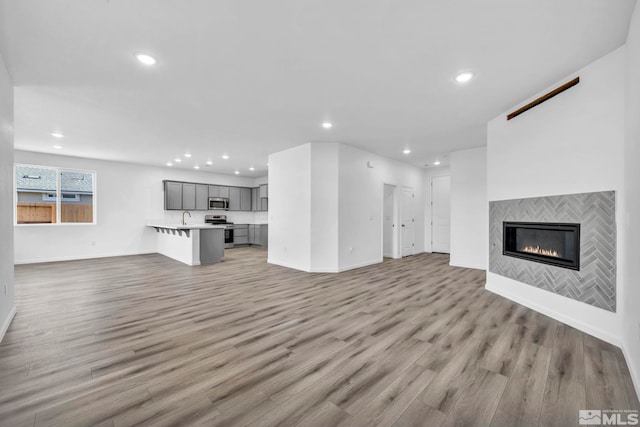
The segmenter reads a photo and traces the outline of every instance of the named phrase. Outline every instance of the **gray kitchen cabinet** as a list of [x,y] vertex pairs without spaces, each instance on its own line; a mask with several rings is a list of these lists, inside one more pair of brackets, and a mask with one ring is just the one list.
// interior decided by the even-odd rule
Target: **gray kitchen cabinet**
[[226,186],[219,186],[219,197],[224,198],[230,198],[230,187]]
[[245,245],[249,244],[249,224],[236,224],[233,226],[234,236],[234,245]]
[[165,210],[182,210],[182,192],[183,188],[182,183],[178,182],[165,181]]
[[260,206],[261,207],[259,195],[259,188],[257,187],[255,188],[251,188],[251,210],[254,211],[259,211]]
[[260,192],[260,198],[268,198],[268,184],[263,184],[259,186]]
[[251,203],[251,189],[249,188],[240,188],[240,210],[243,211],[251,211],[252,206]]
[[268,246],[268,224],[262,224],[259,226],[260,230],[260,236],[259,245],[263,248],[267,248]]
[[[251,224],[249,224],[249,244],[252,245],[257,245],[260,235],[260,230],[259,225]],[[258,230],[257,234],[256,230]]]
[[224,198],[230,198],[229,191],[230,190],[228,186],[210,185],[209,186],[209,197]]
[[259,194],[259,188],[233,187],[199,183],[194,183],[163,180],[165,194],[164,206],[166,210],[209,210],[209,198],[225,198],[229,199],[229,210],[234,211],[244,211],[261,210],[266,199],[260,199]]
[[260,211],[268,211],[268,199],[266,198],[262,198],[260,199],[261,207]]
[[225,230],[217,228],[215,229],[200,229],[200,261],[201,265],[204,265],[221,261],[224,255],[224,238]]
[[229,190],[229,210],[232,211],[236,211],[240,210],[240,188],[236,187],[231,187]]
[[196,205],[195,210],[208,210],[208,204],[209,190],[208,185],[196,184],[196,192],[195,196],[196,200]]
[[182,210],[195,210],[196,206],[196,184],[184,183],[182,185]]
[[249,244],[255,246],[266,248],[268,245],[268,224],[250,224],[249,227]]

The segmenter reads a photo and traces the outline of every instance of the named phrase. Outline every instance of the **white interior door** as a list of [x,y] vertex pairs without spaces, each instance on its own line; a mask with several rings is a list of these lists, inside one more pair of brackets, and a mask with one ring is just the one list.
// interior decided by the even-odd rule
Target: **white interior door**
[[401,256],[414,255],[414,194],[412,189],[408,188],[402,188],[402,195],[401,218],[401,240],[402,242],[401,249],[402,247]]
[[437,177],[432,177],[432,252],[450,253],[450,176],[439,176]]
[[383,205],[383,257],[394,257],[394,252],[393,244],[394,236],[394,198],[395,186],[384,184]]

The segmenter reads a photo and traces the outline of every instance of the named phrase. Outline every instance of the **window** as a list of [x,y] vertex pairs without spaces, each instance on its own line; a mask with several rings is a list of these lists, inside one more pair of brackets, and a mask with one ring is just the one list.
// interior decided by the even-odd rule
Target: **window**
[[95,223],[95,172],[78,170],[72,170],[43,166],[25,165],[17,164],[15,168],[16,214],[16,224],[25,224]]

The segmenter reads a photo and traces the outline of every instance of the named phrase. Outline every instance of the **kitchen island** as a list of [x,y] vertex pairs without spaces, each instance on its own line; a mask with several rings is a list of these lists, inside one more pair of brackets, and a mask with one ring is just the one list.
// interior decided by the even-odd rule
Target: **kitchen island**
[[146,225],[153,228],[157,231],[157,252],[164,255],[189,265],[194,266],[214,263],[222,261],[224,254],[224,240],[225,226],[207,224],[187,225],[164,224],[152,222]]

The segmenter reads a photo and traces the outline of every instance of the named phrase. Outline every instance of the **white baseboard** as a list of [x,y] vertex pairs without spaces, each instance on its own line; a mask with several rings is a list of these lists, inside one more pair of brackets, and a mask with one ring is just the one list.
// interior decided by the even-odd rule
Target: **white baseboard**
[[626,362],[631,375],[632,382],[634,386],[637,396],[640,400],[640,373],[636,371],[634,364],[630,364],[629,361],[632,360],[631,356],[627,350],[623,342],[623,344],[621,347]]
[[621,337],[612,335],[608,332],[597,328],[574,319],[561,312],[554,310],[516,294],[508,292],[493,286],[487,281],[485,289],[545,315],[582,331],[586,333],[618,347],[622,348],[622,342]]
[[354,269],[376,264],[383,262],[383,258],[381,257],[382,258],[367,261],[342,267],[339,268],[338,272],[342,272]]
[[0,330],[0,343],[1,343],[12,321],[16,314],[16,306],[14,305],[9,313],[9,314],[2,326]]
[[294,269],[311,273],[338,273],[375,264],[381,263],[383,260],[382,258],[342,267],[336,268],[311,268],[307,266],[303,267],[302,266],[269,258],[267,261],[270,264],[277,265],[288,268]]
[[459,267],[466,268],[483,270],[487,270],[487,266],[486,265],[482,265],[464,264],[464,265],[452,262],[450,262],[449,265],[453,267]]
[[267,258],[267,263],[284,267],[301,271],[307,272],[311,272],[308,266],[303,267],[303,266],[298,265],[285,262],[271,258]]
[[69,261],[78,260],[124,256],[141,255],[149,254],[158,252],[154,251],[142,252],[136,251],[134,252],[130,252],[99,254],[92,254],[68,256],[46,258],[28,259],[15,260],[14,263],[15,265],[26,264],[31,264],[53,262]]

